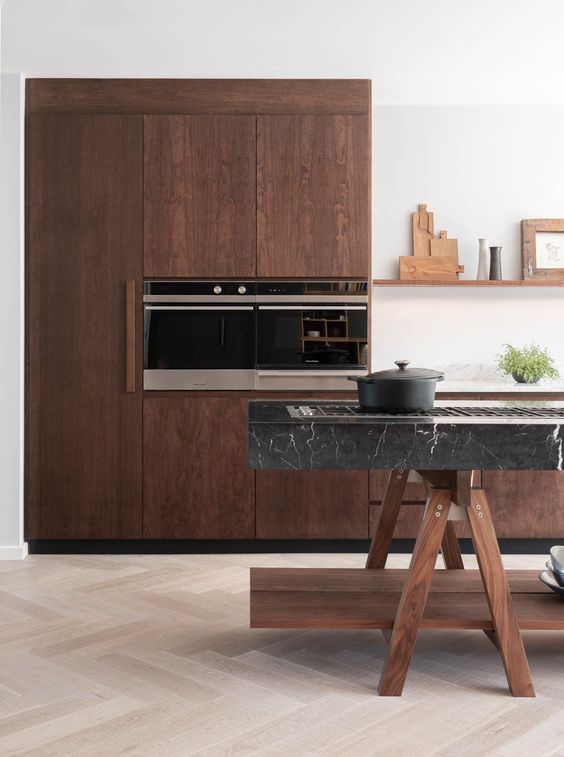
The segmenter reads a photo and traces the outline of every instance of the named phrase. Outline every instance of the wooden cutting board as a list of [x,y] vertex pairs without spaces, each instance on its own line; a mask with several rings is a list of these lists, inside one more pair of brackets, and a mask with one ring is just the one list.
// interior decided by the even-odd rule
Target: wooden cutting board
[[447,239],[447,231],[441,230],[438,238],[430,240],[430,252],[431,256],[450,256],[455,257],[458,261],[458,244],[457,239]]
[[412,213],[413,254],[413,256],[422,257],[431,255],[430,246],[430,242],[434,237],[434,213],[427,211],[427,204],[420,204],[417,211]]
[[434,255],[428,257],[406,256],[400,256],[400,280],[427,280],[431,281],[446,280],[457,280],[459,273],[464,272],[464,266],[458,264],[457,258],[449,255],[442,256]]

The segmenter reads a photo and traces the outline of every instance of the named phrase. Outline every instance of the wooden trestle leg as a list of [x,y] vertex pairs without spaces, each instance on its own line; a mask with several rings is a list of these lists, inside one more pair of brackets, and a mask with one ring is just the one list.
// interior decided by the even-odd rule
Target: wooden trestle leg
[[[434,471],[423,471],[422,475],[427,482],[436,487],[431,489],[422,523],[419,530],[392,631],[385,630],[384,635],[388,643],[388,650],[379,685],[379,694],[385,696],[398,696],[402,694],[418,631],[421,624],[438,553],[440,548],[447,569],[463,569],[464,565],[453,522],[447,520],[452,501],[456,500],[464,518],[468,518],[481,576],[494,628],[484,632],[500,652],[511,692],[514,696],[531,697],[535,695],[527,659],[499,549],[485,491],[471,488],[471,475],[468,471],[452,474]],[[405,470],[393,470],[390,475],[383,500],[380,519],[372,541],[365,568],[384,568],[391,545],[409,472]]]
[[371,543],[365,567],[371,569],[384,568],[390,549],[409,473],[409,470],[392,470],[389,476],[381,507],[381,513],[374,536]]
[[451,499],[451,489],[432,489],[428,499],[425,513],[417,537],[408,573],[397,611],[386,658],[379,683],[379,694],[383,696],[401,696],[424,610],[438,553],[445,530]]
[[452,521],[448,521],[446,526],[441,545],[441,550],[445,566],[448,569],[464,569],[464,565],[457,536],[456,535],[454,524]]
[[485,492],[481,489],[472,489],[471,494],[471,503],[467,510],[479,568],[495,631],[495,639],[492,638],[498,649],[502,658],[510,690],[514,696],[525,697],[534,697],[535,693],[520,631],[514,609]]

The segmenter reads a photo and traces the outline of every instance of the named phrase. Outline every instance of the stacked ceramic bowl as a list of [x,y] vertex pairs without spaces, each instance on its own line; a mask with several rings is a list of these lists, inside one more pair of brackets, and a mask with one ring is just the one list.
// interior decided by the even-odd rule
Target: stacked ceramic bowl
[[550,556],[546,564],[547,570],[543,571],[539,577],[542,582],[554,591],[564,597],[564,545],[560,545],[551,547]]

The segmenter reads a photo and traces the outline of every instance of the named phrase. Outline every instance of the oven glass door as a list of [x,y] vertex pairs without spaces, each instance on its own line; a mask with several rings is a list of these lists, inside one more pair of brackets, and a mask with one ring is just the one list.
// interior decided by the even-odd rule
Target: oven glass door
[[367,359],[367,305],[258,305],[257,328],[257,367],[264,369],[294,369],[354,367],[365,367]]
[[145,309],[145,335],[144,368],[151,370],[228,370],[255,369],[255,314],[253,306],[203,305],[146,304]]

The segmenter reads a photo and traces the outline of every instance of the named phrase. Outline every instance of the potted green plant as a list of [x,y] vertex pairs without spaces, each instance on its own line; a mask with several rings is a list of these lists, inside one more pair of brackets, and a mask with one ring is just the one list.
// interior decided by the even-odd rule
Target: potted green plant
[[498,366],[503,375],[511,375],[517,383],[537,383],[543,378],[555,379],[559,377],[559,373],[554,364],[553,358],[549,355],[546,349],[533,344],[519,348],[506,344],[504,349],[498,356]]

